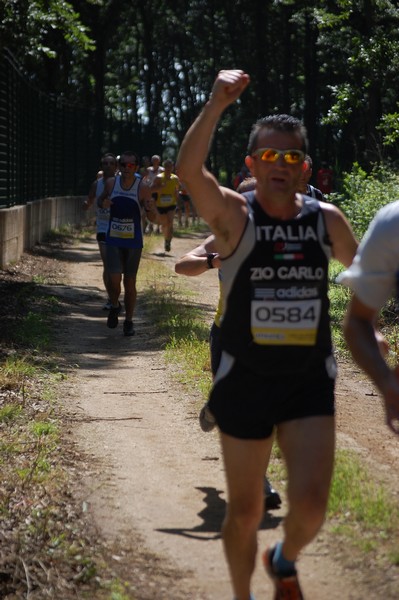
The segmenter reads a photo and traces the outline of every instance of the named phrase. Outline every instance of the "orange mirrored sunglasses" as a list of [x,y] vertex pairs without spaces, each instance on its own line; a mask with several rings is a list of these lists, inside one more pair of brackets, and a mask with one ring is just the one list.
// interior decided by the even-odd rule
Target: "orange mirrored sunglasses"
[[302,163],[305,157],[305,153],[303,151],[295,149],[280,150],[272,148],[260,148],[253,152],[252,156],[259,156],[262,161],[267,162],[273,163],[277,161],[280,156],[282,156],[287,164],[294,165]]

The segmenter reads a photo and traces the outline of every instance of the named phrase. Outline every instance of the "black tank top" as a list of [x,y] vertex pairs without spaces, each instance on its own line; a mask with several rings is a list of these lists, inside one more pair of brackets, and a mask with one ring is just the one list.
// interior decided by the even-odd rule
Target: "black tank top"
[[323,213],[318,201],[305,196],[300,214],[294,219],[283,221],[268,216],[257,202],[253,191],[245,194],[249,211],[247,224],[238,246],[232,255],[222,261],[222,282],[224,302],[224,314],[221,325],[221,347],[255,372],[267,375],[298,372],[321,362],[332,350],[329,316],[328,283],[328,265],[331,254],[331,244],[328,239]]

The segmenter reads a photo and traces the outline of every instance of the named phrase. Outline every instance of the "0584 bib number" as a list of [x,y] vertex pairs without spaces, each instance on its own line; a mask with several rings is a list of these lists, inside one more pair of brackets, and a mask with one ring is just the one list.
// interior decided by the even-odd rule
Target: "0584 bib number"
[[321,304],[321,299],[301,300],[297,300],[293,301],[259,301],[253,300],[251,304],[251,329],[254,340],[257,344],[284,345],[314,345],[316,341],[318,325],[320,320]]
[[314,323],[316,319],[316,311],[314,305],[304,309],[298,306],[280,306],[279,302],[278,305],[271,308],[264,306],[259,307],[256,311],[256,319],[262,322],[283,323],[296,323],[308,321]]

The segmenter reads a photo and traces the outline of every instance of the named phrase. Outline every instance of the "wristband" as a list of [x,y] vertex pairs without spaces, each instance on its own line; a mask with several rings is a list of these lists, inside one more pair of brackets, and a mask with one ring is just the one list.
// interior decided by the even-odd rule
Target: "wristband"
[[208,269],[210,269],[214,268],[213,264],[212,263],[213,259],[217,256],[217,253],[208,253],[207,256],[207,263]]

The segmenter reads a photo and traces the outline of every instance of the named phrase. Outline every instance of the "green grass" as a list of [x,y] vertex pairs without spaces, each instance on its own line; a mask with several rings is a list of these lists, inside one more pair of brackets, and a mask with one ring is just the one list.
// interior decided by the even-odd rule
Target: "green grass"
[[0,366],[0,389],[6,389],[11,390],[16,388],[19,389],[21,385],[26,378],[34,376],[36,373],[36,368],[29,358],[26,356],[19,356],[17,354],[7,357],[5,360]]
[[329,267],[329,289],[330,309],[331,327],[333,343],[338,356],[342,357],[349,358],[349,352],[342,331],[342,323],[346,310],[349,301],[351,296],[351,291],[345,286],[335,283],[336,278],[343,269],[342,265],[336,261],[332,260]]
[[[51,589],[51,596],[66,597],[61,589],[65,576],[70,590],[73,585],[77,597],[106,600],[111,598],[114,588],[108,589],[108,581],[112,578],[117,582],[114,564],[104,564],[103,549],[88,529],[82,515],[83,509],[73,494],[80,484],[80,455],[66,444],[63,438],[66,429],[57,402],[59,381],[65,378],[61,370],[62,359],[55,352],[52,344],[53,316],[59,312],[59,301],[36,284],[45,284],[45,280],[39,276],[26,283],[6,289],[13,301],[12,320],[4,322],[2,348],[7,350],[0,361],[0,451],[1,480],[0,491],[0,518],[2,522],[3,564],[12,574],[9,580],[5,577],[1,585],[4,592],[23,594],[28,580],[44,586],[40,590],[35,587],[34,595],[46,597]],[[63,575],[46,588],[47,583],[41,575],[55,570]],[[57,240],[65,241],[61,234],[57,234]],[[70,548],[78,548],[74,554],[70,553]],[[80,584],[87,586],[79,593]],[[119,598],[124,599],[121,586]],[[115,593],[119,593],[116,582]]]
[[[345,340],[343,335],[342,324],[352,293],[350,289],[345,286],[335,283],[336,278],[340,272],[345,268],[335,260],[330,261],[329,276],[329,288],[330,312],[332,336],[334,348],[338,358],[350,359],[350,354]],[[381,312],[378,323],[378,327],[384,336],[390,347],[390,353],[387,361],[393,364],[398,363],[399,351],[399,328],[397,314],[396,303],[394,299],[390,299],[386,304]]]
[[0,408],[0,423],[5,423],[17,420],[22,411],[22,407],[18,405],[14,404],[6,404]]
[[364,553],[377,552],[385,554],[389,562],[394,565],[399,565],[399,553],[397,549],[397,536],[399,529],[399,508],[397,502],[385,487],[376,483],[355,452],[346,450],[339,450],[336,455],[336,461],[328,508],[328,516],[332,521],[331,531],[348,540]]
[[362,463],[354,451],[340,450],[337,455],[329,504],[329,515],[336,517],[344,517],[346,525],[350,522],[357,523],[366,523],[368,527],[380,532],[392,532],[399,524],[399,511],[397,505],[393,503],[385,489],[376,483]]
[[36,421],[31,424],[31,430],[35,437],[41,438],[43,436],[56,437],[58,433],[58,429],[57,425],[53,422],[45,421]]
[[22,318],[19,324],[18,329],[15,333],[15,341],[20,345],[39,350],[43,350],[49,347],[50,339],[50,326],[45,316],[34,312],[30,312]]
[[209,233],[209,226],[205,222],[200,220],[199,222],[194,224],[195,225],[190,224],[188,228],[182,227],[175,227],[174,232],[174,237],[181,238],[193,233]]
[[148,261],[139,274],[140,298],[146,308],[146,312],[150,319],[156,326],[161,337],[161,342],[165,350],[165,357],[168,362],[179,366],[177,377],[181,383],[185,383],[197,390],[204,396],[209,392],[211,381],[211,375],[209,345],[209,326],[204,321],[200,309],[191,301],[190,294],[184,290],[183,280],[177,280],[161,263]]
[[170,342],[166,346],[166,358],[169,362],[180,366],[181,362],[180,357],[183,357],[184,365],[183,370],[178,372],[177,377],[181,383],[183,383],[200,392],[204,399],[208,396],[210,389],[212,380],[209,351],[209,342],[196,339],[180,340],[173,336]]
[[43,240],[43,244],[51,244],[55,245],[62,244],[67,244],[74,245],[77,241],[76,232],[77,232],[76,228],[68,224],[65,224],[58,228],[53,229],[49,231],[44,235]]
[[114,580],[109,583],[109,590],[110,594],[109,599],[112,600],[132,600],[132,597],[128,594],[127,586],[122,583],[118,580]]

